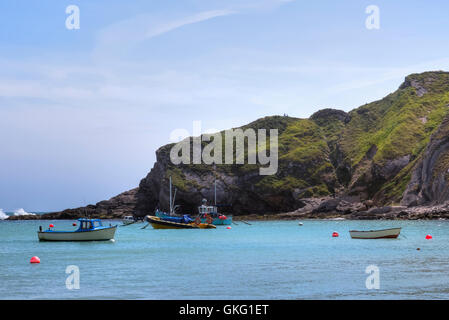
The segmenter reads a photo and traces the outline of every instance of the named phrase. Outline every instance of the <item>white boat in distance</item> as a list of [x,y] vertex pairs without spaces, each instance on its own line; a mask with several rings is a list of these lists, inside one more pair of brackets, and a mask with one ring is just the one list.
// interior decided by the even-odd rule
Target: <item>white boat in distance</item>
[[125,216],[122,220],[123,224],[126,225],[132,224],[136,222],[133,216]]
[[389,229],[362,231],[353,230],[349,231],[351,238],[356,239],[373,239],[392,238],[396,238],[400,235],[401,228],[391,228]]
[[101,219],[78,219],[80,225],[78,229],[74,231],[58,231],[50,229],[43,231],[41,230],[42,228],[38,231],[38,237],[40,241],[105,241],[113,239],[117,228],[117,226],[112,226],[108,227],[102,226]]

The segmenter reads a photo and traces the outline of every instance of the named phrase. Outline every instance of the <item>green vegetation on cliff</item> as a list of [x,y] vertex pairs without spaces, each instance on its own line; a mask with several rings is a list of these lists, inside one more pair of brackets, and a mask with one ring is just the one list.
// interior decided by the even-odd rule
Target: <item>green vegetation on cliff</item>
[[[442,91],[440,87],[443,83],[447,88],[449,84],[449,76],[445,73],[412,75],[407,78],[406,83],[411,82],[410,86],[405,86],[381,100],[363,106],[350,112],[351,119],[343,131],[343,137],[341,141],[342,148],[352,165],[356,165],[373,145],[376,145],[378,150],[374,158],[376,162],[382,163],[406,155],[417,156],[428,143],[430,136],[439,125],[448,111],[449,95],[449,90]],[[418,93],[419,89],[427,91],[421,97]],[[429,86],[427,78],[436,79]]]
[[[297,197],[313,197],[333,194],[337,192],[358,194],[363,198],[374,198],[381,202],[398,203],[410,180],[412,170],[429,141],[431,136],[437,129],[448,112],[449,100],[449,73],[441,72],[429,72],[409,75],[397,91],[380,100],[362,106],[348,113],[333,109],[322,109],[307,119],[302,119],[283,116],[264,117],[240,128],[243,129],[278,129],[279,168],[277,174],[270,176],[258,176],[259,165],[247,164],[248,152],[257,152],[257,150],[247,150],[245,143],[245,165],[214,165],[213,169],[217,177],[225,175],[237,177],[246,177],[252,192],[269,195],[281,194],[295,191]],[[209,174],[211,166],[200,164],[192,165],[168,166],[167,175],[173,176],[174,185],[184,190],[199,188],[194,181],[186,181],[185,170],[200,176]],[[224,163],[225,149],[223,144],[222,149]],[[225,136],[224,130],[220,135]]]

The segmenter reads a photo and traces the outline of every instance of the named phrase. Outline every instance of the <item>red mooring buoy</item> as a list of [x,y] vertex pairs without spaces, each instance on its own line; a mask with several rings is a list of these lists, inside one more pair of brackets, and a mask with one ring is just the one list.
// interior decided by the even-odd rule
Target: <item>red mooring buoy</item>
[[333,232],[332,235],[332,237],[339,237],[339,234],[337,232]]
[[228,225],[227,229],[231,229],[230,225],[229,227]]
[[428,235],[426,235],[425,239],[432,239],[432,237],[429,233]]
[[50,229],[51,228],[55,226],[52,224],[49,225]]
[[30,259],[30,263],[40,263],[40,261],[39,257],[35,256],[34,256]]

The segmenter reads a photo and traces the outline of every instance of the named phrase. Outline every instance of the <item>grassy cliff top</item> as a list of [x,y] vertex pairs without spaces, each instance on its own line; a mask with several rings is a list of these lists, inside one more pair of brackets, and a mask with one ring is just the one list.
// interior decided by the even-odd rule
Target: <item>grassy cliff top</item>
[[351,119],[345,127],[342,134],[341,144],[348,161],[353,165],[359,162],[373,145],[377,146],[378,150],[374,158],[375,161],[380,163],[406,155],[418,155],[428,142],[431,135],[439,125],[448,111],[449,97],[449,72],[427,72],[422,74],[414,74],[407,77],[405,81],[397,91],[380,100],[362,106],[349,113]]

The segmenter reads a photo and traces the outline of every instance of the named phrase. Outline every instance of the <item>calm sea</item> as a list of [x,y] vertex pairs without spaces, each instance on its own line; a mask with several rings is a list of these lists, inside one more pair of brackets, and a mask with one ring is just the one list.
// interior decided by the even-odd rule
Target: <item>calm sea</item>
[[[229,230],[224,227],[210,230],[155,230],[150,227],[142,229],[143,223],[118,228],[114,242],[38,242],[36,231],[41,224],[45,229],[52,222],[57,230],[71,230],[73,221],[0,221],[0,299],[449,299],[449,221],[315,221],[305,220],[300,227],[297,221],[253,222],[251,226],[240,223]],[[350,238],[348,231],[352,229],[378,229],[399,226],[403,228],[400,239],[370,240],[356,240]],[[66,289],[66,267],[74,264],[80,269],[80,290]],[[365,269],[371,265],[378,266],[380,289],[367,289],[365,283],[368,276]],[[41,264],[29,264],[31,256],[39,256]],[[121,224],[121,221],[104,221],[105,224]],[[341,237],[331,238],[332,231],[337,231]],[[425,240],[426,233],[433,235],[433,240]]]

